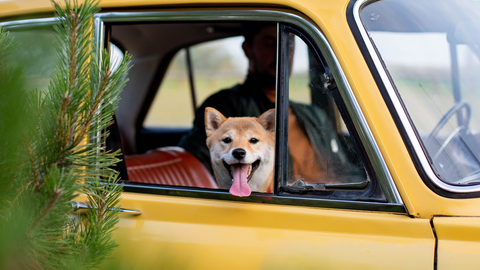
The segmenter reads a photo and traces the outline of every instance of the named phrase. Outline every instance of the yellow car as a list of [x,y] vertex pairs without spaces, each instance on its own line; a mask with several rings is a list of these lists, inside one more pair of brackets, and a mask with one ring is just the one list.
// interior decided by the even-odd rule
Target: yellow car
[[[100,2],[101,12],[95,16],[95,38],[98,48],[109,47],[115,62],[127,51],[132,55],[132,65],[107,145],[109,149],[122,149],[124,156],[117,167],[122,176],[124,187],[121,204],[123,208],[115,235],[119,245],[113,256],[127,269],[480,269],[480,122],[480,100],[480,2],[443,0],[247,0],[243,1],[221,0],[105,0]],[[218,185],[204,140],[203,115],[205,106],[216,106],[228,116],[259,116],[263,109],[276,108],[273,190],[265,192],[253,191],[249,197],[237,197]],[[29,57],[39,63],[27,69],[31,84],[40,88],[47,84],[53,67],[53,8],[48,0],[0,0],[0,24],[21,40],[35,39],[24,45]],[[274,29],[266,39],[259,39],[266,29]],[[267,96],[267,88],[275,91]]]

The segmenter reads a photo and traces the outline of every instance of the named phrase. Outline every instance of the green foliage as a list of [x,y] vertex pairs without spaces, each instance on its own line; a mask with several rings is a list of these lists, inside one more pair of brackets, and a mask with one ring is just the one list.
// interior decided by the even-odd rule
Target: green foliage
[[[115,71],[110,71],[110,60],[107,51],[101,52],[101,61],[93,43],[92,32],[93,16],[98,10],[96,1],[88,0],[81,5],[67,1],[63,7],[53,1],[60,23],[55,26],[58,40],[57,50],[59,57],[47,91],[27,91],[22,66],[9,57],[15,48],[15,41],[4,30],[0,31],[0,159],[0,259],[0,269],[82,269],[96,267],[116,246],[110,235],[118,219],[118,208],[121,186],[117,184],[119,174],[110,168],[118,161],[117,154],[106,151],[104,145],[107,133],[103,132],[112,120],[112,116],[118,104],[118,96],[125,83],[125,77],[130,59],[128,54]],[[89,208],[86,214],[72,214],[72,202],[78,193],[87,194]]]

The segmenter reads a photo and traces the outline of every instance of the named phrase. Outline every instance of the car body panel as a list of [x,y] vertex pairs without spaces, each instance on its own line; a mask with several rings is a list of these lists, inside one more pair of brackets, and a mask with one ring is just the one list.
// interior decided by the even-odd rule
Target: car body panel
[[124,192],[122,196],[122,207],[141,211],[142,215],[136,217],[121,213],[121,220],[115,233],[121,247],[117,250],[118,258],[125,258],[124,263],[147,269],[151,258],[158,258],[157,263],[171,269],[320,269],[431,269],[433,262],[435,240],[428,220],[410,218],[406,215],[383,213],[324,209],[290,206],[282,206],[153,195]]
[[480,266],[479,255],[480,257],[480,218],[464,217],[434,217],[432,222],[438,239],[437,263],[438,269],[478,269]]

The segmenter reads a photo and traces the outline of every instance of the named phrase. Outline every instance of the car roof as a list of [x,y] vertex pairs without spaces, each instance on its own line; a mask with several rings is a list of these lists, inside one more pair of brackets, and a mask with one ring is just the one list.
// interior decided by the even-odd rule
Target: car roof
[[[314,0],[297,0],[293,1],[285,0],[206,0],[130,0],[101,0],[99,5],[102,9],[125,8],[136,8],[161,6],[180,7],[190,6],[194,5],[195,7],[202,6],[213,6],[211,4],[229,6],[248,6],[279,7],[305,7],[307,8],[316,6],[318,2]],[[20,16],[28,14],[45,13],[53,12],[53,8],[50,0],[2,0],[0,3],[0,17]],[[348,2],[348,0],[328,0],[331,2]],[[55,0],[60,3],[64,1],[59,0]]]
[[[102,0],[99,5],[103,10],[132,8],[137,9],[146,8],[163,7],[167,6],[172,8],[185,7],[207,7],[213,4],[220,6],[231,7],[253,6],[266,7],[281,7],[294,8],[301,12],[320,15],[327,14],[333,2],[337,8],[343,9],[349,4],[350,0],[331,0],[325,1],[307,0]],[[381,19],[395,22],[396,29],[389,28],[389,31],[411,32],[420,31],[445,32],[448,27],[443,20],[444,16],[441,14],[448,14],[450,10],[449,5],[450,0],[436,0],[435,10],[425,10],[419,2],[431,0],[400,0],[405,3],[399,6],[398,1],[383,1],[381,6],[375,5],[369,6],[369,13],[384,14]],[[0,17],[12,17],[33,14],[50,13],[54,11],[50,0],[2,0],[0,3]],[[417,29],[419,24],[414,21],[409,21],[408,17],[422,18],[429,23],[432,29]],[[376,24],[372,30],[382,31],[381,26],[386,24]],[[409,14],[418,14],[415,16],[409,16]],[[465,18],[459,18],[460,21]],[[368,24],[369,20],[364,22]],[[63,1],[57,0],[58,3]]]

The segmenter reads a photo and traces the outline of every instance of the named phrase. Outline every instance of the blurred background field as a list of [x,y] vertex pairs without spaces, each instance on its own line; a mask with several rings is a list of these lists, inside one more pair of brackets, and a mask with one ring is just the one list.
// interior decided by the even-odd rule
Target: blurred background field
[[[227,39],[204,43],[190,48],[192,58],[197,107],[201,105],[206,98],[217,91],[229,88],[244,81],[247,71],[248,62],[241,48],[244,37],[235,37]],[[185,50],[181,50],[176,54],[167,71],[144,122],[144,127],[191,127],[194,116],[189,83]],[[290,99],[304,103],[310,103],[310,92],[308,86],[308,56],[306,44],[297,38],[295,53],[294,64],[290,81]]]
[[[440,120],[455,103],[452,78],[452,59],[450,53],[450,46],[445,33],[415,33],[383,32],[379,31],[370,33],[395,85],[398,94],[401,98],[419,134],[429,135]],[[458,63],[459,74],[458,75],[460,100],[464,100],[474,105],[474,101],[480,99],[480,92],[478,88],[480,77],[478,73],[480,62],[474,52],[465,44],[457,45]],[[471,106],[471,120],[469,124],[471,131],[475,133],[480,132],[480,107]],[[456,118],[451,116],[450,120],[440,132],[441,135],[449,136],[458,126]]]

